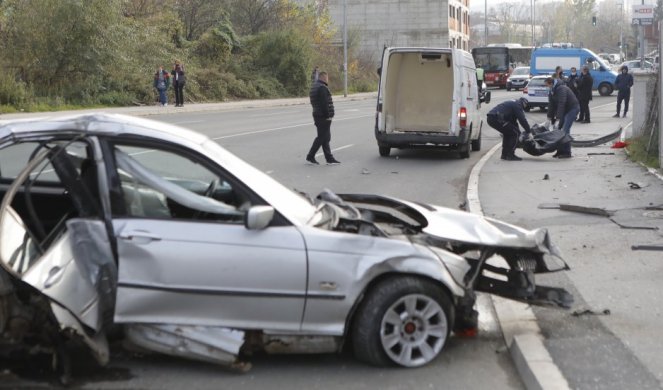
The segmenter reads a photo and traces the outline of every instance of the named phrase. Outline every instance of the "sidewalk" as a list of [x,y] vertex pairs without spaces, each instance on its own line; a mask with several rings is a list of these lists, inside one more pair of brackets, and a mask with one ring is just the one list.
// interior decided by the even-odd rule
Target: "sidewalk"
[[[518,150],[521,162],[499,160],[499,145],[494,148],[478,174],[478,198],[473,211],[479,206],[485,215],[530,228],[547,226],[554,241],[560,248],[571,270],[539,278],[538,283],[562,286],[572,291],[576,302],[571,310],[538,309],[531,310],[525,305],[494,300],[504,334],[522,378],[528,388],[595,388],[599,389],[646,388],[661,388],[663,381],[663,339],[660,335],[663,325],[663,251],[633,250],[632,245],[663,245],[663,176],[630,161],[623,149],[611,149],[612,142],[597,147],[573,149],[574,159],[555,160],[550,153],[536,158]],[[570,133],[578,140],[594,139],[629,125],[631,118],[613,118],[614,104],[607,104],[592,110],[592,124],[574,123]],[[541,204],[566,204],[606,209],[612,217],[550,208],[540,209]],[[544,115],[530,114],[527,119],[545,121]]]
[[[176,107],[172,105],[164,107],[156,104],[147,106],[99,108],[65,111],[0,114],[0,120],[14,119],[36,117],[51,117],[75,115],[100,112],[141,116],[172,114],[187,112],[222,111],[229,111],[250,108],[306,105],[310,104],[309,97],[302,97],[298,98],[269,99],[259,100],[246,100],[211,103],[187,103],[182,107]],[[377,95],[376,91],[375,92],[362,93],[352,94],[345,97],[341,95],[334,95],[333,99],[335,103],[348,101],[352,101],[370,99],[375,99]]]

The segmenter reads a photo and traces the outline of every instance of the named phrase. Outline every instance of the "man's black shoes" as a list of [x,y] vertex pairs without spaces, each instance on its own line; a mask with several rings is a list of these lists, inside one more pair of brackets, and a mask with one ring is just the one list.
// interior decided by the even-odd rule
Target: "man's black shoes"
[[336,165],[340,164],[340,162],[333,158],[329,160],[325,163],[328,165]]
[[320,164],[316,161],[315,157],[309,156],[307,156],[306,159],[307,163],[311,164],[312,165],[318,165]]
[[502,156],[501,159],[507,161],[522,161],[522,157],[521,159],[520,157],[513,155],[509,156]]
[[572,155],[570,154],[560,154],[555,158],[562,159],[572,158]]

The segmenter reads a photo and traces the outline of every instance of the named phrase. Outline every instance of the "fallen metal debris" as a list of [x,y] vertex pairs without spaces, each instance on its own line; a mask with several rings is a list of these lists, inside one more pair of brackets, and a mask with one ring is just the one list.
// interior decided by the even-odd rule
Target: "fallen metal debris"
[[580,310],[574,311],[571,315],[575,317],[577,317],[585,315],[610,315],[611,313],[610,309],[605,309],[600,312],[593,312],[595,311],[588,309],[584,309],[586,310]]
[[594,147],[613,140],[619,137],[621,133],[622,129],[621,130],[621,126],[618,130],[605,136],[601,137],[591,140],[574,140],[570,142],[573,147]]
[[632,245],[631,248],[633,250],[639,250],[658,251],[663,251],[663,245]]
[[370,174],[370,171],[368,169],[364,168],[363,168],[361,173],[367,175],[365,174]]
[[606,153],[587,153],[588,156],[597,155],[612,155],[616,154],[612,152],[608,152]]
[[550,178],[548,174],[545,174],[543,178],[543,180],[549,180],[549,178]]
[[637,183],[633,182],[629,182],[626,184],[628,184],[630,189],[639,189],[643,188]]
[[582,206],[567,204],[543,203],[538,206],[539,209],[559,209],[565,211],[577,212],[580,213],[596,215],[609,217],[613,215],[613,212],[602,208],[590,207]]
[[618,222],[613,218],[609,218],[610,220],[621,228],[626,229],[648,230],[658,230],[658,227],[654,226],[641,226],[625,225]]

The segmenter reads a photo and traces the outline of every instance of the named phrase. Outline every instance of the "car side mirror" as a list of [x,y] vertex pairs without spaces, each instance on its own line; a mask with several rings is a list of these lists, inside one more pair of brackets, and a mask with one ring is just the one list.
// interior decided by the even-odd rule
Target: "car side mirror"
[[483,92],[480,98],[480,102],[488,104],[489,102],[490,104],[491,97],[491,93],[490,91],[487,91]]
[[245,223],[245,227],[250,230],[261,230],[265,228],[270,224],[273,219],[275,211],[273,207],[269,206],[253,206],[246,212]]

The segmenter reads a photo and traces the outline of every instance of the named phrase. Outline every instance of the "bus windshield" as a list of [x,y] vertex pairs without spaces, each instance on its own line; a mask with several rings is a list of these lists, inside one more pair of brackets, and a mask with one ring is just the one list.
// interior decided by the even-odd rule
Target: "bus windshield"
[[509,70],[508,48],[502,47],[486,47],[484,48],[476,48],[472,50],[473,57],[476,65],[483,68],[487,72],[504,72]]

